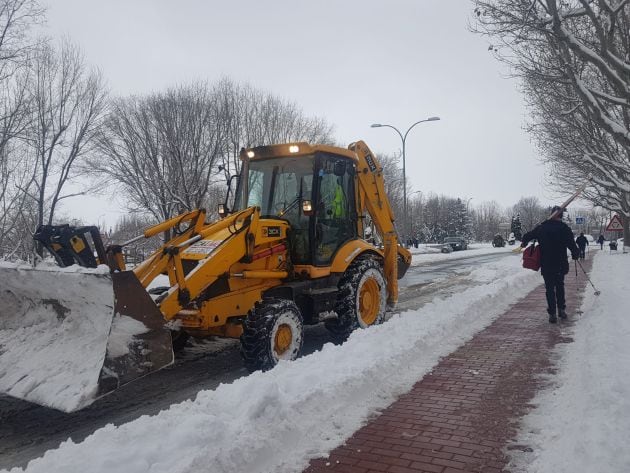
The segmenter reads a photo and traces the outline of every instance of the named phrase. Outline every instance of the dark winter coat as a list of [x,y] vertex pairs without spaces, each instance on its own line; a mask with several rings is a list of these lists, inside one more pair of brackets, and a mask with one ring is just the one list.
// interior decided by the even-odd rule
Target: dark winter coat
[[522,242],[522,246],[535,239],[540,244],[541,256],[541,273],[546,274],[568,273],[569,265],[567,254],[567,248],[571,251],[572,257],[576,260],[579,256],[579,250],[574,240],[572,232],[568,225],[558,220],[551,219],[545,221],[523,236]]
[[585,249],[586,246],[588,246],[588,241],[586,237],[581,235],[582,236],[578,236],[576,240],[575,239],[577,246],[581,249]]
[[600,245],[601,244],[605,241],[605,238],[602,236],[604,235],[600,235],[597,241]]

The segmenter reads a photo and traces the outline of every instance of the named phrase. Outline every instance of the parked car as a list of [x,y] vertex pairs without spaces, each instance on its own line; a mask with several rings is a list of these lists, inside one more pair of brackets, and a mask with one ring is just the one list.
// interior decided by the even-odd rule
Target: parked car
[[460,236],[450,236],[452,237],[447,237],[443,240],[445,245],[447,244],[451,246],[453,250],[457,251],[458,250],[466,250],[467,248],[467,241],[464,237]]
[[516,239],[514,233],[510,233],[509,237],[508,235],[508,240],[507,240],[509,245],[514,245],[516,241]]
[[495,247],[504,247],[505,245],[505,241],[502,235],[498,234],[496,235],[495,235],[492,242],[492,246]]

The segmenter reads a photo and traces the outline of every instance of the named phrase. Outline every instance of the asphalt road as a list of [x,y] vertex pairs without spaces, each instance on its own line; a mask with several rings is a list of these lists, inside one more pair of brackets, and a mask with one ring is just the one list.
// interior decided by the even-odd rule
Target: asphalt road
[[[242,366],[237,340],[215,340],[195,343],[178,356],[174,365],[128,385],[76,413],[69,414],[0,395],[0,469],[25,466],[30,460],[41,456],[47,450],[57,448],[60,443],[70,438],[75,442],[79,442],[99,428],[111,423],[119,425],[135,419],[143,415],[153,415],[175,403],[194,398],[199,391],[216,388],[220,383],[227,383],[249,374]],[[510,255],[510,253],[496,253],[488,255],[465,257],[464,251],[460,259],[430,263],[410,268],[406,276],[400,282],[400,294],[397,311],[419,308],[437,296],[443,297],[471,286],[467,276],[471,270],[485,263]],[[326,343],[331,342],[327,332],[321,325],[307,328],[303,352],[308,354],[318,350]]]

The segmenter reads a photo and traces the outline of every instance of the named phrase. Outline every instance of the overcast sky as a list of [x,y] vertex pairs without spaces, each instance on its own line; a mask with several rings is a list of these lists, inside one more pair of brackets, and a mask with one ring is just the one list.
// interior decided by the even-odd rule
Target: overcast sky
[[[388,123],[404,131],[414,122],[432,116],[440,116],[442,121],[421,123],[410,132],[407,142],[407,178],[415,190],[473,199],[471,205],[494,199],[504,206],[512,205],[522,196],[536,195],[545,203],[552,203],[553,193],[544,188],[545,170],[537,158],[535,147],[523,129],[527,114],[515,80],[506,78],[507,72],[488,52],[489,41],[467,30],[473,2],[465,0],[320,0],[307,2],[296,0],[251,0],[219,1],[197,0],[48,0],[48,33],[54,37],[68,36],[82,47],[88,61],[102,69],[114,95],[140,94],[199,79],[212,82],[226,76],[253,85],[298,103],[308,115],[322,116],[334,125],[337,140],[346,144],[363,138],[376,153],[398,153],[401,149],[401,138],[390,128],[370,128],[371,123]],[[84,198],[67,205],[64,212],[82,217],[87,223],[114,222],[121,203]]]

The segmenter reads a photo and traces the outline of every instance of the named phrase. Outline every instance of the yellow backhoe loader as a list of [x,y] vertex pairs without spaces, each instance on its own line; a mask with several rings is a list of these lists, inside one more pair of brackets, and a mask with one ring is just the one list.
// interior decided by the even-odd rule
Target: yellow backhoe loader
[[[6,263],[0,264],[0,392],[68,412],[77,410],[126,383],[172,363],[174,351],[187,336],[202,337],[216,336],[240,338],[243,360],[248,370],[270,369],[281,360],[295,360],[301,349],[304,325],[323,322],[335,339],[343,340],[354,330],[383,322],[387,305],[394,306],[398,296],[398,279],[405,275],[412,255],[398,243],[393,212],[385,192],[382,170],[366,144],[360,141],[343,148],[297,142],[241,150],[241,173],[229,181],[226,202],[219,206],[220,220],[207,224],[204,209],[193,210],[147,229],[144,234],[123,244],[104,248],[96,227],[42,226],[34,237],[54,255],[58,265],[33,267]],[[173,237],[139,265],[127,270],[123,256],[124,247],[143,238],[150,238],[168,231]],[[159,279],[169,282],[154,287]]]

